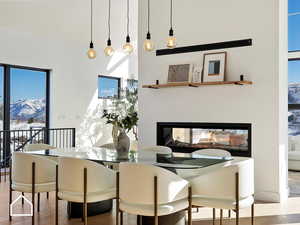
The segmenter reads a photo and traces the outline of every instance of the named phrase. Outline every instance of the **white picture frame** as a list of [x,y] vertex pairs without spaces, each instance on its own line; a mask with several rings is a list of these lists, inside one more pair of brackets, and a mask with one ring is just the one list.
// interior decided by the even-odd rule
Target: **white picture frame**
[[215,53],[210,53],[204,54],[203,61],[203,69],[202,82],[220,82],[225,81],[226,65],[227,57],[227,53],[225,52],[219,52]]
[[168,77],[167,82],[170,83],[174,83],[191,82],[192,80],[193,72],[193,68],[194,68],[193,64],[188,64],[188,63],[186,64],[181,64],[169,65],[168,73]]

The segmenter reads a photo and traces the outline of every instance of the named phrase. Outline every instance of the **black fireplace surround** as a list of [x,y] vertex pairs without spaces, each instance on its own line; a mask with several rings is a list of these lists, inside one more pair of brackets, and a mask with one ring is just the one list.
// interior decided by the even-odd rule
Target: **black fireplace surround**
[[157,122],[157,145],[166,146],[170,147],[173,152],[187,153],[191,153],[197,150],[204,149],[223,149],[229,151],[233,157],[234,156],[251,157],[251,144],[252,140],[251,135],[252,131],[251,124],[247,123],[206,123],[184,122]]

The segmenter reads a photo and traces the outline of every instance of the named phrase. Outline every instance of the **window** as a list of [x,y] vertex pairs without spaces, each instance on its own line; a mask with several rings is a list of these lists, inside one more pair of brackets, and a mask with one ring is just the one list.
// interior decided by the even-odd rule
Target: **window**
[[288,95],[288,104],[289,113],[288,117],[289,131],[289,135],[292,136],[300,135],[300,32],[299,28],[300,24],[300,0],[289,0],[288,16],[288,37],[289,35],[288,42],[289,58],[288,67],[289,71],[288,76],[289,80]]
[[127,89],[132,92],[133,92],[138,89],[138,80],[132,79],[127,79]]
[[289,48],[288,46],[289,51],[299,51],[300,49],[300,32],[299,28],[300,20],[300,1],[298,0],[289,0],[288,13],[289,17],[288,18],[288,37],[289,35],[288,44]]
[[0,129],[11,130],[26,130],[32,128],[37,128],[48,127],[49,123],[49,81],[50,71],[43,69],[9,65],[5,64],[0,64],[0,117],[1,125]]
[[120,96],[120,78],[115,77],[105,76],[100,75],[99,77],[98,75],[98,98],[104,99],[119,98]]

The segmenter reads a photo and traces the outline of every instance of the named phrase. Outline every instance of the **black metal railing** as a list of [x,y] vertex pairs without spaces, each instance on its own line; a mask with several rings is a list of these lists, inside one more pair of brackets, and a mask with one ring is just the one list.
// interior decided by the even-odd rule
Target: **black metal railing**
[[76,134],[75,128],[33,128],[26,130],[0,130],[0,183],[1,181],[1,171],[4,176],[5,181],[6,179],[6,175],[8,171],[9,162],[11,157],[12,152],[23,151],[25,146],[28,144],[36,144],[41,143],[48,144],[55,147],[60,148],[64,148],[75,147],[75,138]]

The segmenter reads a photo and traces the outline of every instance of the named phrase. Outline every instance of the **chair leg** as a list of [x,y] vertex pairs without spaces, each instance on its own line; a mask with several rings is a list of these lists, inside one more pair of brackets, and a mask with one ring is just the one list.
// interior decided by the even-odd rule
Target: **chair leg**
[[228,218],[231,218],[231,210],[229,208],[228,213]]
[[[23,207],[24,204],[24,199],[23,197],[21,201]],[[22,192],[22,196],[24,196],[24,192]]]
[[83,204],[84,208],[83,206],[84,210],[84,225],[87,225],[87,168],[84,168],[84,206]]
[[119,225],[119,209],[120,211],[119,204],[119,172],[117,172],[116,177],[116,225]]
[[[12,172],[11,174],[12,168],[12,163],[10,159],[9,164],[10,171],[9,176],[9,221],[11,221],[12,220],[10,207],[12,202]],[[1,181],[1,173],[0,175],[0,183]]]
[[37,198],[38,196],[37,203],[37,211],[40,212],[40,193],[38,193],[38,194]]
[[46,198],[49,199],[49,192],[46,193]]
[[35,221],[35,163],[32,163],[32,211],[33,209],[32,214],[32,225],[34,225]]
[[58,165],[56,165],[56,183],[55,198],[55,224],[58,225]]
[[123,225],[123,211],[120,211],[120,225]]
[[251,225],[254,225],[254,202],[251,207]]
[[223,221],[223,209],[220,209],[220,225],[222,225]]
[[236,212],[236,225],[239,225],[239,209],[237,209]]
[[87,225],[87,204],[85,201],[84,206],[84,225]]
[[214,209],[213,207],[213,225],[215,225],[216,211],[215,207]]
[[139,219],[139,225],[143,225],[143,218],[140,214]]
[[192,225],[192,191],[191,187],[189,187],[188,202],[189,202],[188,211],[188,225]]
[[13,220],[12,219],[11,215],[10,206],[12,202],[12,190],[10,187],[9,192],[9,221]]

